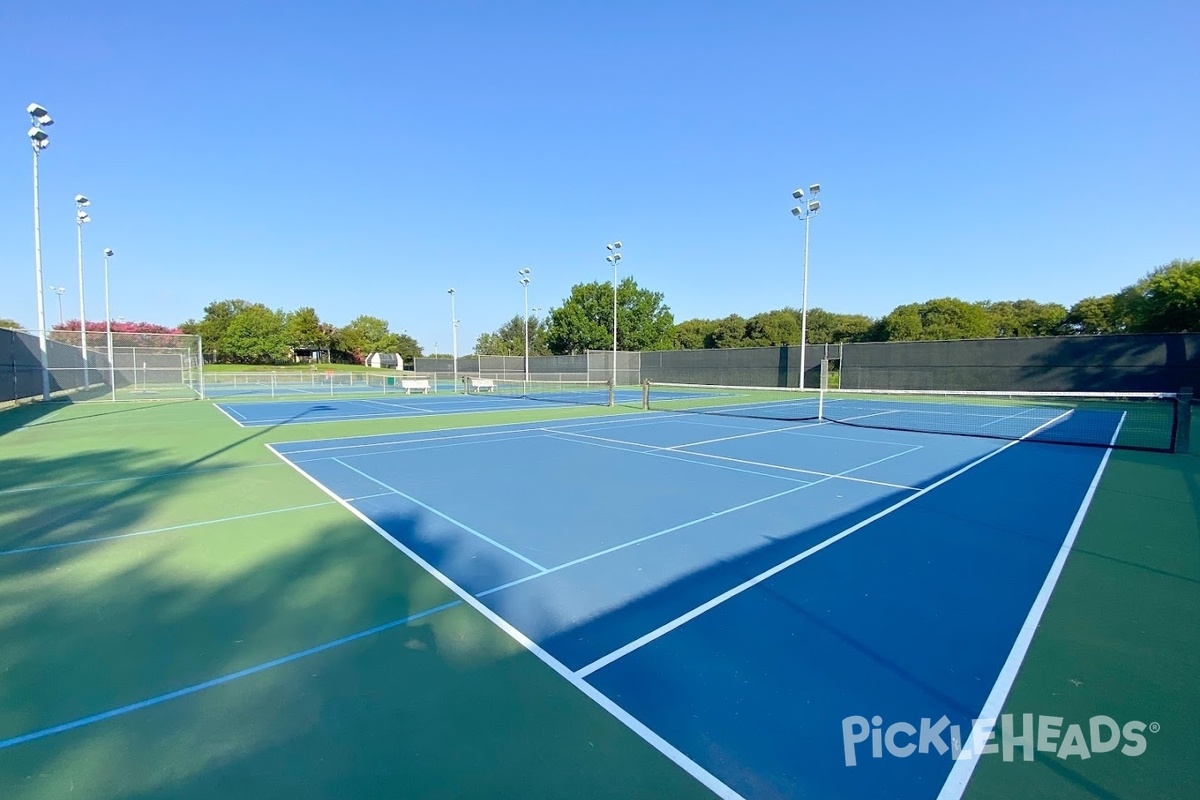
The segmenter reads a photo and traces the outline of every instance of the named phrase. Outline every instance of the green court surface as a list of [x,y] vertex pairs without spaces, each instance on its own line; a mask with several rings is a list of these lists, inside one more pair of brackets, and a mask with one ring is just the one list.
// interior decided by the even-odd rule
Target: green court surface
[[[428,797],[433,798],[704,798],[711,792],[265,448],[268,443],[639,411],[581,408],[525,410],[494,414],[326,423],[317,431],[284,427],[238,428],[206,401],[155,404],[31,405],[0,412],[0,799],[56,798]],[[1032,763],[982,759],[964,798],[1200,797],[1200,521],[1200,459],[1188,456],[1115,451],[1004,711],[1063,716],[1068,724],[1100,715],[1159,724],[1142,755],[1060,759],[1040,752]]]

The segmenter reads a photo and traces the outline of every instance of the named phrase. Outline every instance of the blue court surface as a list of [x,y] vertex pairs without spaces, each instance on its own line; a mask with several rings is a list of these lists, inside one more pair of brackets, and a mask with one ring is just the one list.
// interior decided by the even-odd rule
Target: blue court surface
[[[552,392],[542,397],[527,397],[490,393],[468,394],[445,393],[384,396],[351,399],[343,398],[226,403],[217,403],[216,407],[242,427],[254,427],[323,422],[337,422],[357,420],[536,409],[585,405],[604,406],[608,400],[607,387],[590,389],[586,398],[572,392],[564,392],[557,398]],[[641,403],[641,389],[617,389],[616,400],[618,404],[636,406]]]
[[[1105,449],[805,423],[668,414],[650,414],[272,445],[274,451],[496,621],[541,658],[722,797],[958,798],[973,761],[955,757],[977,718],[997,715],[1107,456]],[[888,748],[872,747],[870,729],[902,724]]]

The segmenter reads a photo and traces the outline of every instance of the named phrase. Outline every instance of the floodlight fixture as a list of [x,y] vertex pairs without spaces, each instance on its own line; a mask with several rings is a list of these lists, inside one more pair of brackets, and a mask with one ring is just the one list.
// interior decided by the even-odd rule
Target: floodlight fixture
[[45,108],[36,103],[32,103],[27,107],[27,111],[37,126],[48,126],[53,124],[53,120],[48,113]]
[[77,222],[81,224],[90,222],[91,220],[89,215],[81,210],[77,212]]
[[809,186],[809,191],[811,195],[816,195],[820,193],[821,189],[820,184],[813,184]]
[[29,137],[37,146],[40,142],[44,142],[48,140],[48,134],[44,131],[37,127],[31,127],[28,132]]
[[114,255],[114,251],[110,248],[106,248],[103,252],[104,256],[109,257],[115,256]]
[[523,268],[518,271],[518,274],[523,275],[529,275],[531,271],[529,268]]
[[81,194],[77,194],[75,197],[75,201],[78,206],[83,207],[90,205],[90,200],[85,196]]
[[616,262],[613,256],[607,256],[605,260],[609,263],[611,264],[615,264]]
[[820,206],[820,202],[815,200],[808,202],[808,209],[809,213],[815,213],[819,210]]
[[791,208],[791,212],[795,217],[800,217],[803,212],[802,208],[798,206]]
[[455,294],[455,290],[454,288],[450,288],[446,291],[449,292],[447,293],[452,295]]
[[804,197],[804,192],[802,188],[798,188],[792,192],[792,197],[796,199],[800,199]]

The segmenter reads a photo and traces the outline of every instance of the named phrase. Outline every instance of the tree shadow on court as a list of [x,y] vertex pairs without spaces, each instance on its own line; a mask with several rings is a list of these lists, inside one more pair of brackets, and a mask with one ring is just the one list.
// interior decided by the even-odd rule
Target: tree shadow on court
[[[85,421],[41,431],[37,441],[18,440],[0,463],[1,550],[39,547],[222,518],[222,523],[0,556],[0,740],[137,703],[456,601],[452,593],[260,446],[279,428],[237,429],[221,416],[157,406],[145,424],[111,434],[111,446],[96,445]],[[90,725],[0,749],[0,786],[6,799],[84,795],[91,797],[358,797],[635,796],[705,797],[705,791],[472,610],[457,606],[314,655]],[[390,523],[401,536],[420,521],[395,517]],[[277,515],[244,515],[288,508]]]
[[[479,614],[459,603],[432,615],[215,686],[77,728],[0,750],[0,783],[11,800],[79,793],[91,798],[428,797],[704,797],[706,791],[533,658]],[[99,545],[40,553],[1,584],[8,614],[0,624],[5,678],[0,685],[1,739],[145,701],[456,601],[455,595],[335,506],[310,519],[248,523],[146,538],[139,547]]]

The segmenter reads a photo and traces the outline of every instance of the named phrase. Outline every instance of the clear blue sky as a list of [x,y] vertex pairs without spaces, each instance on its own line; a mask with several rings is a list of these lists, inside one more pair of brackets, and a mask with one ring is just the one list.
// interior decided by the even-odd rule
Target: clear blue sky
[[[811,241],[810,306],[880,316],[898,304],[942,296],[1070,302],[1119,289],[1175,257],[1200,257],[1200,2],[857,2],[355,2],[7,2],[0,11],[0,117],[8,128],[0,158],[0,317],[36,321],[26,104],[41,102],[57,120],[41,166],[45,280],[68,286],[67,317],[77,316],[73,196],[80,191],[94,200],[84,242],[89,319],[103,319],[101,249],[115,248],[111,279],[114,316],[177,325],[214,299],[241,298],[287,309],[309,304],[334,325],[363,313],[381,316],[431,349],[450,350],[448,286],[457,287],[461,352],[522,308],[516,269],[532,268],[531,306],[556,306],[576,282],[610,279],[602,246],[617,238],[625,243],[625,268],[644,286],[664,292],[677,320],[800,305],[803,227],[789,215],[793,187],[819,181],[824,190]],[[47,319],[57,321],[54,295],[48,293]]]

